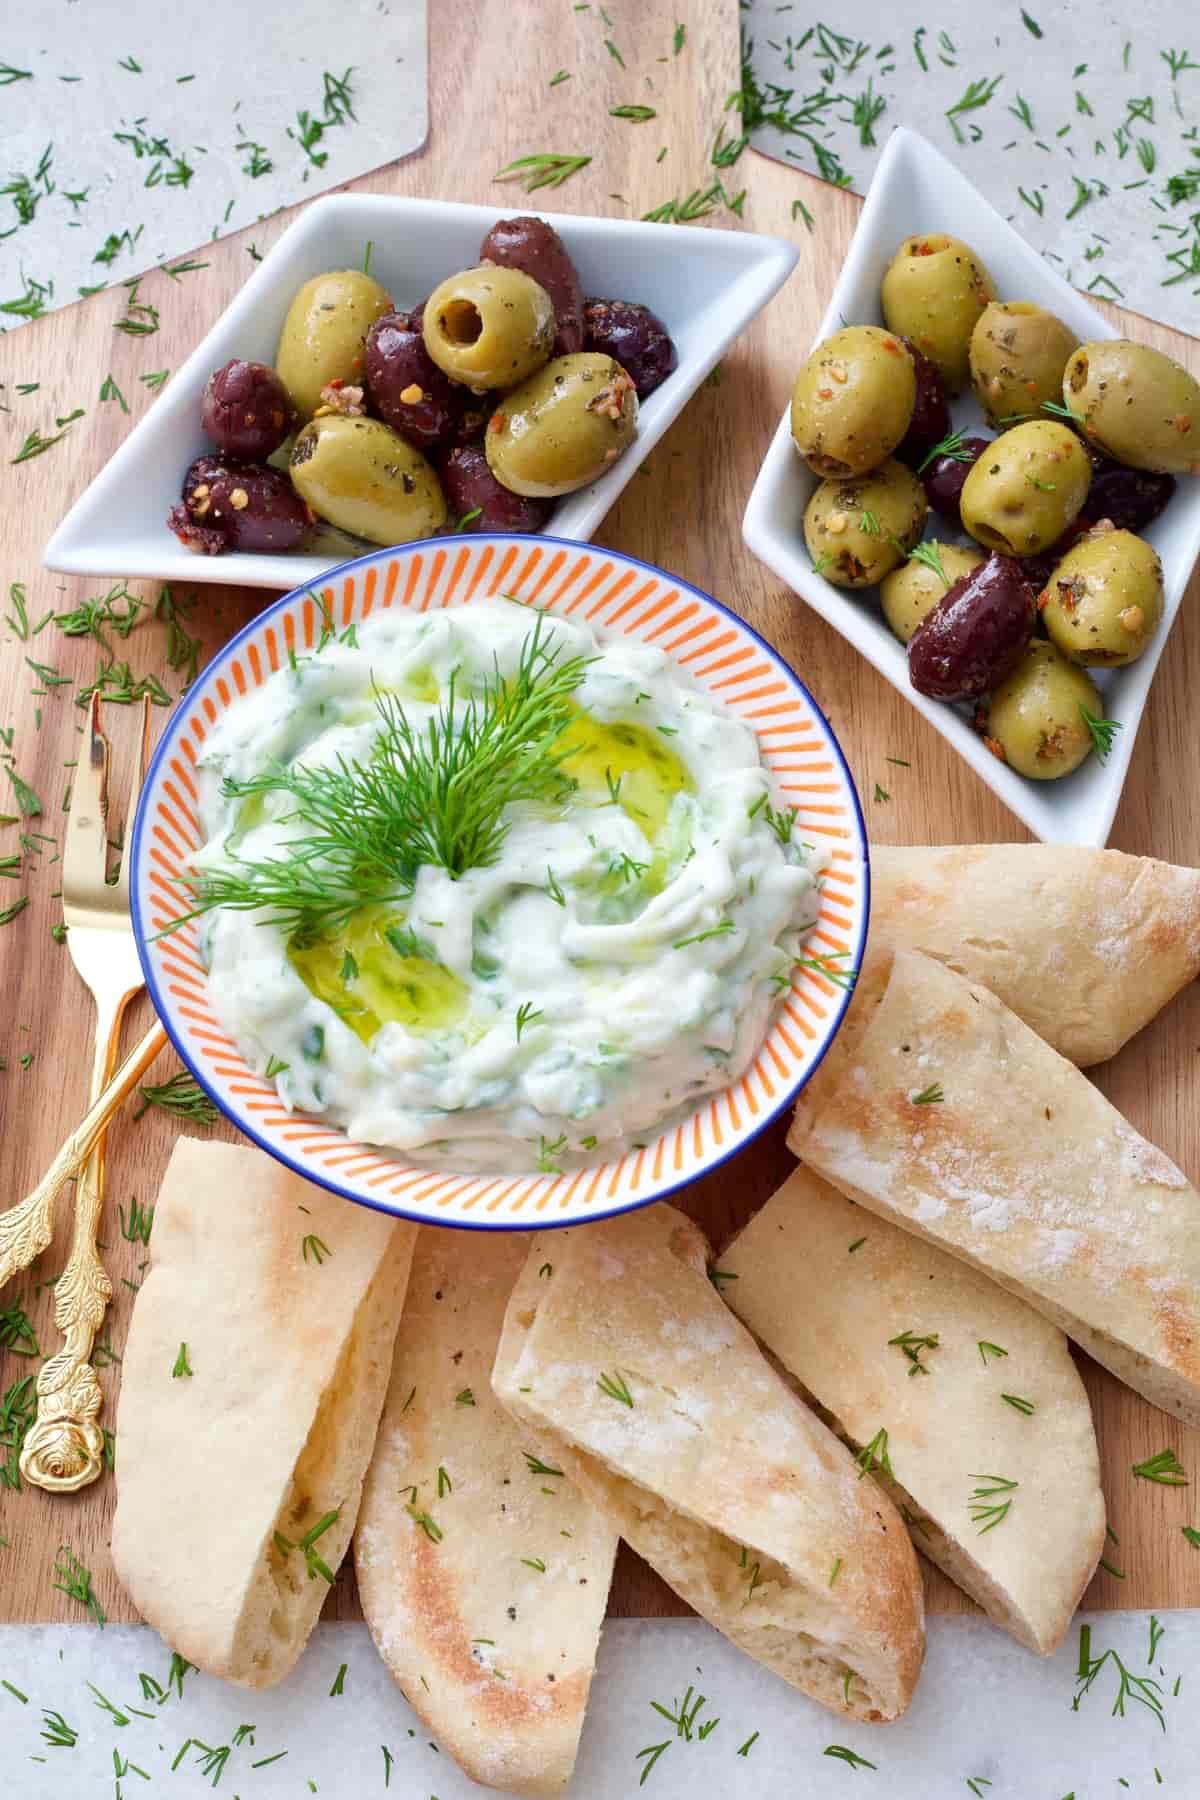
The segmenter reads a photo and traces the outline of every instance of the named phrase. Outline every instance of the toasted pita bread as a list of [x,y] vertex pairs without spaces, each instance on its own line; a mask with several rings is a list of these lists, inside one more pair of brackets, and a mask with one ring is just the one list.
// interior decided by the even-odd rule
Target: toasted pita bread
[[1076,1065],[1087,1066],[1112,1056],[1200,971],[1200,871],[1148,858],[1076,846],[1029,844],[933,848],[872,846],[872,946],[919,950],[987,987],[1052,1046]]
[[[874,1472],[899,1503],[916,1545],[1020,1642],[1045,1655],[1057,1649],[1103,1550],[1106,1527],[1097,1448],[1088,1398],[1063,1334],[1039,1313],[949,1255],[850,1202],[808,1169],[800,1167],[720,1255],[721,1294],[854,1449],[860,1450],[885,1428],[891,1482],[874,1462]],[[1016,1483],[1007,1516],[989,1529],[972,1498],[990,1471]],[[908,1333],[908,1349],[892,1340]]]
[[991,993],[930,958],[908,951],[869,961],[843,1029],[798,1104],[789,1141],[791,1149],[845,1194],[973,1265],[1034,1306],[1137,1392],[1190,1424],[1200,1424],[1200,1196],[1172,1161],[1140,1136],[1079,1071],[1046,1044]]
[[617,1545],[616,1530],[559,1472],[552,1454],[539,1455],[536,1435],[514,1423],[490,1391],[491,1370],[508,1300],[527,1253],[528,1235],[421,1228],[381,1426],[353,1544],[363,1609],[378,1649],[411,1705],[473,1781],[521,1795],[554,1795],[564,1790],[574,1766]]
[[896,1718],[910,1701],[924,1655],[923,1598],[913,1549],[896,1510],[830,1431],[798,1400],[719,1297],[706,1275],[706,1243],[697,1228],[669,1206],[659,1205],[611,1221],[536,1238],[508,1308],[492,1381],[502,1404],[555,1445],[556,1459],[629,1542],[701,1615],[774,1672],[835,1711],[871,1721]]
[[152,1266],[135,1303],[124,1360],[117,1430],[113,1563],[135,1606],[173,1648],[204,1671],[253,1688],[278,1683],[297,1662],[329,1590],[320,1574],[311,1579],[303,1539],[332,1512],[337,1516],[310,1548],[334,1574],[349,1544],[385,1391],[396,1326],[403,1304],[415,1229],[356,1206],[300,1179],[256,1149],[179,1139],[158,1197],[151,1243]]

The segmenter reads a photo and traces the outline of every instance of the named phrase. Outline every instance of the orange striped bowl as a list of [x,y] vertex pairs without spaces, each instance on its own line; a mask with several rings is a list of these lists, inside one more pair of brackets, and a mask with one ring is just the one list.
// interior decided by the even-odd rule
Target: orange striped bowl
[[842,967],[857,968],[867,932],[869,875],[863,820],[853,783],[831,728],[801,682],[770,647],[725,607],[692,586],[632,557],[574,541],[481,534],[384,549],[331,571],[317,589],[292,592],[267,609],[225,647],[181,699],[157,750],[138,811],[132,846],[132,910],[147,987],[180,1056],[223,1112],[253,1141],[302,1175],[359,1203],[421,1222],[489,1228],[545,1227],[602,1218],[668,1195],[731,1157],[789,1103],[815,1070],[841,1022],[849,995],[817,970],[798,968],[754,1065],[728,1088],[701,1101],[691,1115],[618,1160],[561,1175],[461,1175],[412,1167],[385,1149],[354,1141],[322,1120],[286,1111],[272,1085],[251,1071],[213,1011],[194,925],[158,936],[187,906],[180,886],[189,855],[202,841],[197,815],[196,764],[209,730],[228,706],[320,639],[324,610],[338,631],[385,608],[461,606],[501,592],[551,612],[584,618],[601,639],[624,635],[661,648],[692,678],[755,729],[766,765],[797,813],[804,837],[828,850],[821,913],[810,942],[814,953],[841,953]]

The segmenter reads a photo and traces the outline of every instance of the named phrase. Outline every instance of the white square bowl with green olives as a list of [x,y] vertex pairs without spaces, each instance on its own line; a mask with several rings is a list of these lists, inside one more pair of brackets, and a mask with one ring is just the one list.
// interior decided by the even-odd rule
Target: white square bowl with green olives
[[201,558],[180,543],[165,523],[193,459],[212,450],[200,427],[201,397],[208,376],[234,357],[273,365],[283,320],[298,289],[312,277],[330,270],[361,267],[370,244],[370,270],[400,307],[414,307],[448,276],[478,263],[480,241],[498,219],[533,211],[557,228],[578,269],[585,295],[639,301],[660,316],[676,345],[678,366],[641,405],[634,440],[605,475],[558,501],[546,529],[558,537],[587,541],[640,465],[733,341],[787,279],[799,253],[785,241],[742,232],[545,213],[515,193],[487,207],[401,197],[338,195],[318,199],[301,212],[53,534],[43,555],[47,567],[68,573],[201,581],[281,591],[302,585],[372,546],[332,533],[318,553],[252,554],[236,551]]
[[[930,722],[1039,840],[1102,847],[1108,840],[1155,669],[1200,550],[1200,480],[1183,476],[1167,509],[1141,532],[1162,559],[1165,609],[1156,636],[1140,659],[1124,667],[1089,671],[1101,689],[1106,717],[1119,722],[1106,758],[1091,754],[1075,772],[1053,782],[1027,779],[993,755],[973,725],[970,703],[955,705],[923,696],[910,683],[906,647],[890,631],[873,591],[836,588],[814,570],[801,526],[807,500],[818,482],[792,443],[789,414],[785,412],[752,491],[743,520],[743,537],[751,551],[849,641]],[[961,238],[974,249],[992,274],[1000,299],[1032,301],[1057,315],[1083,342],[1120,336],[1113,326],[1052,268],[941,154],[917,133],[898,127],[878,164],[851,246],[815,341],[820,342],[844,325],[883,324],[879,285],[898,246],[906,236],[937,231]],[[952,402],[953,428],[965,432],[990,431],[970,389]],[[938,520],[935,535],[969,542]]]

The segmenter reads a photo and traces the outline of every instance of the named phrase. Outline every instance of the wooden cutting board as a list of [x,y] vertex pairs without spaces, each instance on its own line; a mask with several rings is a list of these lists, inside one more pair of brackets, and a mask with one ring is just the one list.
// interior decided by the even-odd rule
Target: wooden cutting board
[[[740,75],[734,0],[612,0],[609,25],[598,8],[544,3],[536,26],[513,38],[509,8],[461,0],[452,12],[435,8],[431,64],[431,139],[424,151],[353,185],[361,190],[482,202],[508,212],[537,207],[632,217],[722,179],[731,197],[745,187],[741,219],[722,207],[702,225],[779,234],[800,245],[799,268],[645,464],[597,535],[599,541],[663,565],[730,603],[790,659],[831,717],[861,789],[871,835],[881,842],[1009,841],[1025,833],[907,704],[742,548],[739,520],[756,472],[831,291],[860,210],[858,200],[747,151],[730,169],[711,166],[712,144]],[[141,376],[179,366],[292,216],[286,213],[194,254],[206,266],[175,281],[158,271],[144,281],[140,296],[162,314],[156,334],[132,337],[114,330],[129,298],[119,286],[0,339],[3,558],[0,585],[24,583],[30,620],[70,608],[109,584],[46,574],[39,554],[55,523],[154,400]],[[36,851],[0,895],[0,907],[27,893],[30,906],[1,932],[0,1119],[5,1205],[29,1190],[84,1107],[92,1027],[91,1005],[51,927],[59,918],[55,856],[63,833],[62,801],[84,716],[66,684],[37,699],[27,654],[80,684],[93,678],[98,645],[47,629],[24,645],[0,625],[0,726],[12,729],[16,767],[43,799]],[[1101,1607],[1200,1605],[1200,1558],[1180,1528],[1200,1521],[1200,1492],[1135,1481],[1131,1467],[1169,1444],[1200,1481],[1200,1441],[1089,1365],[1085,1370],[1101,1442],[1118,1580],[1102,1572],[1087,1599]],[[1200,863],[1200,805],[1195,782],[1200,654],[1194,583],[1155,683],[1112,842],[1120,848]],[[74,1498],[0,1492],[0,1619],[27,1621],[79,1618],[79,1609],[52,1588],[55,1549],[66,1542],[89,1567],[110,1618],[131,1618],[106,1553],[114,1487],[110,1476]],[[1134,1124],[1195,1175],[1200,1169],[1200,993],[1193,988],[1096,1077]],[[128,1106],[112,1132],[103,1241],[118,1291],[103,1335],[113,1357],[102,1373],[112,1425],[125,1335],[145,1246],[124,1239],[117,1207],[151,1206],[177,1126],[158,1112],[136,1119]],[[719,1246],[789,1172],[781,1125],[688,1194],[686,1204]],[[265,602],[262,593],[204,587],[199,559],[192,626],[208,655]],[[592,163],[559,190],[526,196],[491,179],[511,158],[542,151],[592,154]],[[63,1262],[65,1223],[52,1249],[0,1301],[25,1303],[47,1354],[55,1342],[46,1283]],[[633,1615],[685,1610],[647,1569],[625,1555],[613,1591],[612,1610]],[[163,627],[150,621],[114,648],[138,675],[155,671],[176,696],[181,678],[167,668]],[[50,452],[12,467],[25,434],[83,406],[87,413]],[[1130,330],[1200,371],[1200,344],[1136,319]],[[325,1609],[334,1616],[358,1616],[352,1574],[344,1571]],[[118,768],[132,745],[134,717],[107,708]],[[38,1365],[0,1351],[0,1392]],[[950,1610],[966,1602],[937,1574],[930,1576],[931,1605]],[[657,117],[641,124],[609,116],[611,106],[652,105]],[[97,398],[110,373],[130,408]],[[144,1000],[129,1020],[129,1041],[150,1019]],[[18,851],[17,826],[0,832],[0,855]],[[791,210],[801,199],[813,216],[811,234]],[[161,1082],[174,1066],[164,1055],[154,1073]],[[133,588],[153,601],[155,583]]]

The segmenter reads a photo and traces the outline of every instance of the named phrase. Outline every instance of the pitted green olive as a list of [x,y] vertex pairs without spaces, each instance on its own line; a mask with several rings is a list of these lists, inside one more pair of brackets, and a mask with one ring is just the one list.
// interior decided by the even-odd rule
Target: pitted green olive
[[885,322],[891,331],[912,341],[935,365],[948,388],[955,393],[965,385],[969,370],[969,344],[975,324],[989,302],[996,298],[996,288],[982,260],[961,240],[942,234],[927,234],[904,239],[883,278],[881,294]]
[[825,480],[814,490],[804,513],[804,535],[815,569],[836,587],[859,588],[875,585],[898,566],[921,536],[929,510],[923,486],[907,467],[892,458],[868,474],[839,481]]
[[1200,385],[1185,369],[1157,349],[1119,338],[1083,344],[1070,357],[1063,378],[1063,401],[1081,421],[1090,440],[1119,462],[1136,469],[1175,473],[1200,472]]
[[961,493],[961,515],[964,528],[988,549],[1022,557],[1040,552],[1055,542],[1080,513],[1087,495],[1093,468],[1079,437],[1055,420],[1037,420],[1018,425],[997,438],[971,467]]
[[423,318],[424,343],[430,357],[445,374],[479,392],[518,385],[548,361],[557,330],[553,301],[543,287],[520,269],[489,264],[461,272],[440,283],[425,303]]
[[1058,317],[1031,302],[991,302],[980,316],[972,332],[969,349],[970,372],[975,394],[992,424],[1003,426],[1007,421],[1038,414],[1044,401],[1059,403],[1065,366],[1079,340]]
[[490,420],[483,440],[487,461],[497,480],[512,492],[532,497],[551,497],[571,492],[604,474],[631,442],[636,432],[638,401],[633,382],[621,365],[602,353],[580,352],[555,358],[503,398]]
[[1084,713],[1099,721],[1104,716],[1101,696],[1086,672],[1065,658],[1049,640],[1034,638],[1015,669],[995,691],[988,706],[984,729],[989,745],[1017,772],[1034,780],[1053,780],[1076,770],[1094,746]]
[[917,558],[909,559],[885,577],[880,586],[881,607],[892,632],[903,643],[907,644],[924,618],[959,579],[981,564],[984,559],[980,552],[930,540],[927,549],[936,556],[947,579],[945,583],[931,562]]
[[798,451],[814,471],[827,479],[864,473],[892,454],[910,427],[916,394],[916,376],[912,354],[890,331],[863,325],[838,331],[815,349],[796,379],[791,406],[791,432]]
[[340,529],[379,545],[396,545],[434,534],[446,521],[446,504],[437,476],[425,457],[383,422],[369,418],[331,413],[312,420],[296,438],[291,454],[290,475],[299,494],[319,516]]
[[276,355],[276,368],[301,421],[309,419],[321,403],[322,390],[329,384],[358,385],[363,381],[366,334],[374,321],[391,310],[392,301],[380,284],[360,271],[346,270],[319,275],[306,282],[294,297],[284,323]]
[[1110,529],[1090,531],[1070,548],[1056,567],[1041,597],[1042,617],[1050,639],[1074,662],[1089,666],[1117,666],[1133,662],[1142,654],[1162,617],[1164,598],[1162,564],[1150,545],[1128,530]]

